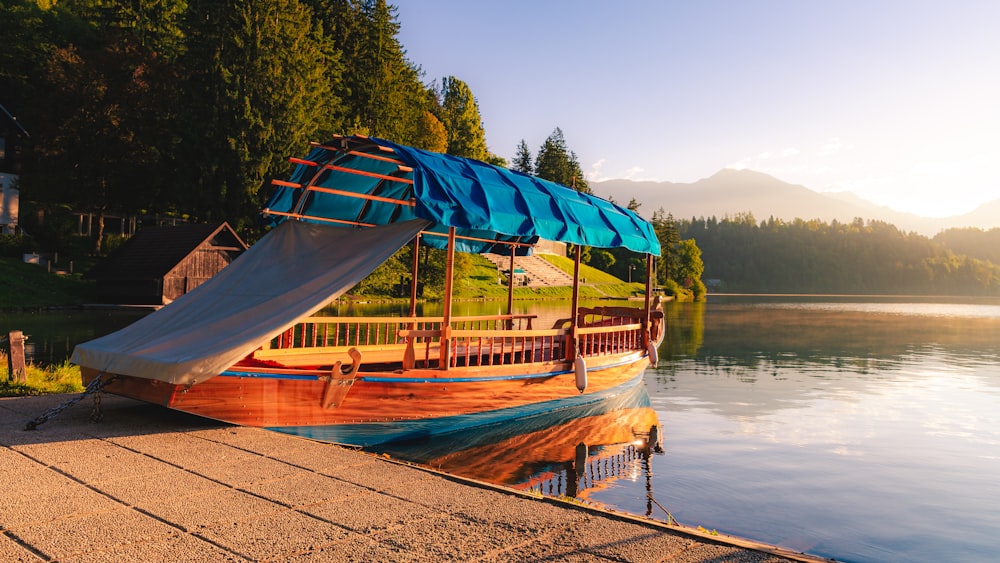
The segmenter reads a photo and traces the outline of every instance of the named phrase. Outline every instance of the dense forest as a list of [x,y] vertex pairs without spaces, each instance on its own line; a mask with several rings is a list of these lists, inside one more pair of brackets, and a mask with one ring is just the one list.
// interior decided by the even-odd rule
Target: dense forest
[[[94,213],[98,220],[93,249],[100,254],[105,216],[173,217],[187,221],[228,221],[250,241],[256,239],[256,216],[269,194],[269,180],[289,173],[288,157],[306,154],[309,141],[323,141],[338,133],[374,136],[421,148],[506,165],[503,159],[490,152],[475,96],[468,85],[454,75],[428,81],[400,43],[396,9],[384,0],[167,0],[139,3],[122,0],[0,0],[0,101],[30,134],[17,155],[23,226],[48,247],[65,244],[76,225],[63,211]],[[526,149],[517,165],[548,179],[587,190],[579,164],[557,128],[533,159]]]
[[1000,229],[948,229],[931,239],[915,233],[905,233],[887,222],[858,220],[848,223],[797,220],[785,221],[772,218],[758,222],[751,214],[722,218],[694,218],[678,222],[681,237],[693,239],[701,250],[705,266],[704,275],[710,291],[764,293],[844,293],[954,295],[1000,296]]
[[[428,81],[417,64],[409,60],[398,36],[400,27],[395,8],[384,0],[164,0],[138,3],[124,0],[0,0],[0,101],[31,134],[18,145],[16,158],[21,204],[21,225],[31,240],[0,241],[15,256],[26,243],[46,252],[96,260],[121,242],[124,217],[146,221],[228,221],[251,244],[262,234],[257,215],[270,194],[269,181],[289,174],[288,157],[306,154],[309,141],[323,141],[336,134],[373,136],[416,147],[508,166],[506,161],[489,150],[476,98],[468,85],[454,75]],[[533,156],[523,139],[509,167],[590,193],[579,162],[557,126]],[[645,260],[628,252],[585,249],[584,261],[625,278],[645,279]],[[698,254],[663,261],[661,284],[702,294],[699,269]],[[366,281],[372,290],[396,279],[393,264],[404,261],[401,254]],[[96,226],[80,236],[83,213],[96,218]],[[442,259],[428,250],[426,273]],[[667,250],[684,247],[679,240],[664,240]],[[104,227],[108,218],[118,219],[118,232]],[[657,232],[677,234],[673,226]]]

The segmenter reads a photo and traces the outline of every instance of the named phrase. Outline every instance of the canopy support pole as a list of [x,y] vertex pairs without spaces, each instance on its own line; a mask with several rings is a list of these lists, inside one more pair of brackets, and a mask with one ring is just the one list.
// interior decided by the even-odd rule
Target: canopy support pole
[[[516,248],[512,245],[510,248],[510,260],[509,265],[508,288],[507,312],[508,316],[513,314],[514,276],[515,269],[515,252]],[[508,329],[512,328],[513,322],[512,317],[508,322]]]
[[645,290],[643,331],[644,347],[648,346],[651,340],[651,310],[653,282],[654,264],[654,258],[652,254],[647,254],[646,259],[646,286]]
[[411,275],[410,302],[409,317],[416,317],[416,308],[417,292],[418,276],[419,254],[420,235],[419,233],[413,238],[413,243]]
[[582,249],[582,245],[576,244],[575,249],[572,300],[572,314],[571,345],[567,351],[567,359],[571,361],[576,359],[578,340],[579,308],[580,273]]
[[456,231],[455,227],[449,227],[448,238],[446,268],[446,276],[442,326],[440,342],[441,346],[440,353],[440,362],[443,369],[450,369],[450,354],[451,350],[450,341],[453,291],[454,281],[454,266]]

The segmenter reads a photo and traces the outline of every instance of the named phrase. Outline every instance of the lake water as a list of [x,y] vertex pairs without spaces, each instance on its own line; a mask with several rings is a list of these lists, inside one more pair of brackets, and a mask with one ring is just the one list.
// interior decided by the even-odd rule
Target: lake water
[[[573,496],[619,510],[666,520],[667,510],[678,522],[845,561],[990,561],[1000,555],[1000,300],[830,297],[715,296],[706,303],[667,304],[668,335],[660,349],[660,366],[646,370],[645,386],[603,410],[495,429],[495,436],[462,436],[454,443],[432,443],[390,452],[449,471],[555,495]],[[544,318],[565,316],[566,304],[518,305],[522,313],[529,309]],[[456,304],[456,314],[498,313],[502,303]],[[336,312],[366,314],[393,312],[394,308],[360,307]],[[661,448],[647,447],[650,427],[658,424]]]
[[[668,304],[669,336],[661,345],[659,366],[646,371],[645,383],[650,405],[662,428],[662,454],[629,450],[628,431],[649,424],[643,405],[617,409],[626,438],[604,439],[593,436],[593,426],[608,426],[608,414],[590,418],[596,425],[556,425],[550,435],[526,428],[528,439],[506,442],[515,446],[489,453],[478,447],[472,451],[495,465],[491,472],[467,458],[451,460],[441,455],[444,444],[425,445],[434,456],[412,448],[392,453],[480,479],[493,474],[508,484],[557,495],[572,491],[577,497],[615,509],[666,520],[667,511],[681,524],[748,538],[842,561],[991,561],[1000,558],[1000,300],[895,298],[711,296],[709,302]],[[572,443],[587,444],[588,458],[582,459]],[[469,450],[461,436],[453,448]]]
[[[824,556],[853,561],[987,561],[1000,554],[1000,301],[955,301],[837,298],[803,300],[788,298],[731,298],[715,296],[706,304],[678,304],[672,309],[673,331],[668,361],[647,372],[646,383],[664,429],[666,454],[652,463],[656,496],[680,521]],[[620,489],[603,498],[610,504],[624,503],[628,493]]]
[[76,344],[94,339],[122,328],[148,314],[149,310],[139,308],[122,310],[106,308],[85,310],[71,309],[53,311],[20,313],[0,312],[0,337],[5,338],[11,330],[20,330],[27,338],[25,344],[26,360],[40,366],[62,363],[67,360]]

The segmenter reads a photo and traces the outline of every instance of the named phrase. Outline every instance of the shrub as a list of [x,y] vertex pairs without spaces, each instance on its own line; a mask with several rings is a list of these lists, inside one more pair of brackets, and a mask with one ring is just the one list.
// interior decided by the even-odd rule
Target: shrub
[[0,256],[5,257],[12,257],[22,259],[23,254],[32,252],[34,249],[34,243],[30,238],[22,234],[14,235],[4,234],[0,236]]

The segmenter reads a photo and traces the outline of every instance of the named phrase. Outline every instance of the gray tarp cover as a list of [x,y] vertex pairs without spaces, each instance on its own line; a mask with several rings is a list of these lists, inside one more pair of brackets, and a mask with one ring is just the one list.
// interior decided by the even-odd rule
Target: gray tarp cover
[[104,372],[159,380],[175,384],[194,384],[213,377],[243,358],[265,342],[321,308],[359,282],[429,224],[425,221],[418,220],[365,229],[341,228],[295,221],[285,221],[209,281],[163,308],[117,332],[76,346],[71,362]]

